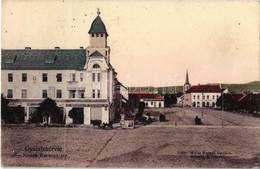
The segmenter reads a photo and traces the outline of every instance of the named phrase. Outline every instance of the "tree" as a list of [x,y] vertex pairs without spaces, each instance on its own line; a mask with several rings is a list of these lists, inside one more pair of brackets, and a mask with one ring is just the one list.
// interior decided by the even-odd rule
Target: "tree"
[[[222,96],[220,96],[217,100],[216,104],[217,106],[222,108],[223,105],[223,110],[228,111],[233,111],[236,107],[235,102],[231,94],[227,93],[228,94],[223,93]],[[222,99],[223,97],[223,101]]]
[[1,94],[1,119],[5,122],[7,123],[8,121],[8,115],[9,113],[8,108],[9,100],[5,98],[3,94]]
[[145,107],[145,103],[144,102],[140,102],[139,104],[138,113],[134,116],[137,118],[139,118],[143,116],[143,114]]
[[177,98],[175,94],[165,94],[164,97],[164,103],[165,107],[171,107],[169,106],[173,105],[177,103]]
[[47,98],[40,103],[39,109],[39,113],[41,113],[47,120],[47,127],[49,124],[49,117],[54,118],[58,117],[60,114],[60,110],[55,101],[50,98]]

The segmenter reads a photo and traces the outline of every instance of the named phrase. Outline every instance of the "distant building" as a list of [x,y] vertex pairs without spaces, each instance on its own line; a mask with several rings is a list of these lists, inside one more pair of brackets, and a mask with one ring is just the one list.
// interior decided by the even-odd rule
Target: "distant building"
[[186,77],[185,82],[183,88],[183,93],[185,93],[189,88],[190,90],[191,84],[189,82],[188,69],[186,72]]
[[229,91],[225,88],[220,88],[222,87],[218,84],[210,84],[200,85],[201,84],[193,86],[185,92],[184,96],[184,100],[183,104],[184,106],[197,107],[215,107],[217,100],[222,94],[222,93],[226,93]]
[[[99,10],[98,14],[92,23],[89,32],[89,46],[84,50],[82,46],[78,49],[60,49],[58,46],[53,49],[31,49],[29,46],[24,49],[6,50],[2,50],[1,72],[2,80],[2,92],[10,101],[9,106],[21,106],[24,110],[25,117],[23,122],[33,122],[38,113],[37,109],[42,101],[47,98],[53,98],[62,112],[65,123],[90,124],[90,121],[95,119],[102,120],[102,122],[108,122],[114,118],[114,114],[116,109],[115,105],[120,106],[121,102],[126,102],[128,95],[126,88],[117,80],[115,84],[117,74],[112,66],[110,62],[110,48],[107,44],[108,34],[105,25],[101,19]],[[77,114],[72,119],[69,115],[72,110]],[[115,91],[119,88],[119,92],[117,96]]]
[[151,92],[129,92],[129,99],[132,103],[136,103],[138,99],[139,102],[143,102],[145,103],[145,107],[149,108],[154,107],[164,107],[164,100],[163,96],[158,95],[157,93]]

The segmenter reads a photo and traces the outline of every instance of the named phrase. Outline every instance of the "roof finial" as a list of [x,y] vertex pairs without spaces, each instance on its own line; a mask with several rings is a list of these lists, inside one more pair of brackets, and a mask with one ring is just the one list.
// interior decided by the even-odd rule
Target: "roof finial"
[[97,8],[97,12],[98,16],[99,16],[101,12],[100,12],[99,8]]

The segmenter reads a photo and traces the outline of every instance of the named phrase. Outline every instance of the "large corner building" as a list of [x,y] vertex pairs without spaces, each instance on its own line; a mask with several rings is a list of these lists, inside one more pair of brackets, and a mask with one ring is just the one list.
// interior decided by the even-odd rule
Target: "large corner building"
[[[2,49],[2,72],[1,76],[2,84],[2,92],[10,101],[9,106],[21,106],[24,110],[24,122],[32,122],[37,115],[37,109],[42,101],[46,98],[51,98],[56,101],[62,112],[65,123],[90,124],[90,120],[98,119],[104,122],[108,122],[114,118],[114,113],[116,109],[114,102],[118,102],[115,97],[115,83],[119,84],[116,77],[117,74],[110,63],[110,48],[107,43],[108,34],[105,25],[101,19],[99,10],[98,14],[92,23],[89,32],[89,46],[85,49],[81,48],[77,49],[60,49],[58,46],[53,49],[33,49],[29,48],[13,50]],[[127,90],[124,90],[122,96],[116,98],[121,98],[124,103],[128,98]],[[77,115],[72,118],[68,115],[70,111],[74,111]]]

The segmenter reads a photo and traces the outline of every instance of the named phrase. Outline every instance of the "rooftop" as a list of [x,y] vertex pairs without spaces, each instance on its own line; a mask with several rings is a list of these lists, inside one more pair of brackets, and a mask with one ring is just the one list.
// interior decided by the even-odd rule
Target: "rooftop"
[[107,33],[105,25],[102,20],[100,16],[98,15],[93,22],[92,21],[91,27],[88,33],[91,34],[99,33],[102,34],[106,34],[108,37],[108,33]]
[[221,88],[219,84],[208,84],[204,85],[197,85],[193,86],[185,92],[188,93],[220,93],[224,91],[225,89],[226,88]]
[[1,52],[2,55],[1,60],[1,64],[2,70],[81,70],[84,68],[86,61],[86,50],[82,49],[29,49],[31,50],[26,49],[10,50],[2,49]]

